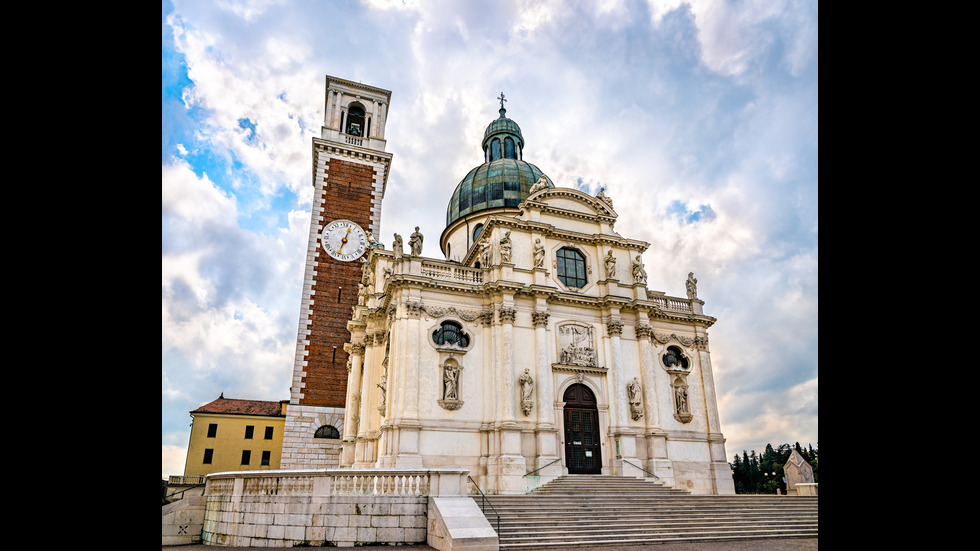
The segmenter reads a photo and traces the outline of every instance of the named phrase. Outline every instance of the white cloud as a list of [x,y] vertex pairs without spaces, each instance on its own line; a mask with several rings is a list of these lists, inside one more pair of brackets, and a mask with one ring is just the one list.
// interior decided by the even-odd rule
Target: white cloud
[[[652,243],[644,257],[652,288],[683,297],[686,274],[694,270],[707,313],[719,319],[709,331],[728,455],[771,444],[816,439],[816,406],[799,407],[815,399],[817,331],[816,2],[651,1],[643,12],[624,2],[511,1],[493,4],[383,0],[310,6],[301,12],[270,2],[227,2],[219,6],[177,0],[171,22],[192,83],[183,96],[197,120],[196,135],[182,137],[172,153],[183,160],[163,165],[163,314],[165,427],[189,423],[186,412],[224,392],[228,396],[284,400],[290,383],[312,196],[310,143],[322,124],[325,73],[392,90],[386,135],[393,160],[382,214],[381,242],[419,225],[426,236],[425,256],[436,256],[449,194],[468,170],[483,162],[480,142],[487,124],[497,115],[499,92],[505,92],[507,114],[520,124],[528,144],[524,156],[562,186],[582,185],[594,194],[601,185],[616,203],[618,233]],[[712,216],[691,222],[684,216],[709,209]],[[206,156],[212,161],[205,170],[191,165]]]

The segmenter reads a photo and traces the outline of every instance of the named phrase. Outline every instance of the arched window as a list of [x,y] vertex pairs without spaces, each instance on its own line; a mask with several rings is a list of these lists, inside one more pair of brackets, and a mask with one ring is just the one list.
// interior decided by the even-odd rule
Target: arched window
[[506,137],[504,141],[504,157],[510,159],[516,159],[515,151],[514,142],[510,137]]
[[568,247],[557,250],[557,274],[560,281],[569,287],[581,288],[585,286],[586,282],[586,268],[584,256],[578,251]]
[[345,132],[350,135],[355,136],[361,136],[364,134],[365,122],[365,113],[364,108],[353,103],[348,109],[348,113]]
[[674,346],[669,346],[666,352],[663,356],[663,362],[665,366],[669,368],[675,366],[685,370],[689,368],[688,360],[684,357],[680,349]]
[[314,438],[322,438],[339,439],[340,435],[338,429],[329,425],[325,425],[318,428],[314,434]]
[[491,154],[490,161],[496,160],[501,158],[501,147],[500,140],[495,138],[491,143]]
[[464,333],[460,324],[452,321],[444,321],[438,329],[434,331],[432,336],[433,342],[438,345],[445,345],[443,344],[455,345],[464,348],[468,346],[469,342],[469,337]]
[[473,234],[473,241],[476,242],[483,229],[483,224],[478,224],[475,228]]

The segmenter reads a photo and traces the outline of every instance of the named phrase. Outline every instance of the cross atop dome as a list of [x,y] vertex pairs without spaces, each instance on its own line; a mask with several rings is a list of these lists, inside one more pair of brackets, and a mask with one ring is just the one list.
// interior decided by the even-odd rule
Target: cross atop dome
[[505,118],[506,108],[505,110],[504,103],[506,100],[503,92],[501,92],[500,96],[497,98],[500,102],[501,107],[499,111],[500,115],[500,118]]

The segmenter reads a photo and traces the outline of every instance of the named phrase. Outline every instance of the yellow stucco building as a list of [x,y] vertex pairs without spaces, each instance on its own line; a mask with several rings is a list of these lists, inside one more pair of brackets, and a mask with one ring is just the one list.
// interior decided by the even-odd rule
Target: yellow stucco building
[[184,477],[201,476],[217,472],[248,470],[274,470],[280,467],[286,406],[288,401],[267,401],[223,398],[223,395],[191,412],[192,424],[184,471]]

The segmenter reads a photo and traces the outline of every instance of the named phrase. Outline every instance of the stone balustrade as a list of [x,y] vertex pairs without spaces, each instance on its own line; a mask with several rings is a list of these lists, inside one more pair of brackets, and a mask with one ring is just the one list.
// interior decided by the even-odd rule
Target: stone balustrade
[[208,476],[205,495],[279,495],[302,496],[339,496],[362,495],[393,496],[465,496],[467,491],[465,480],[468,471],[463,469],[346,469],[243,471],[216,473]]
[[421,269],[421,274],[428,277],[432,277],[436,279],[466,283],[483,283],[483,272],[481,269],[471,268],[450,263],[445,263],[426,259],[422,262]]
[[466,495],[466,469],[346,469],[243,471],[216,473],[207,476],[201,544],[242,547],[256,546],[267,547],[321,546],[327,545],[350,546],[385,542],[391,544],[418,544],[426,541],[430,499],[463,499]]

